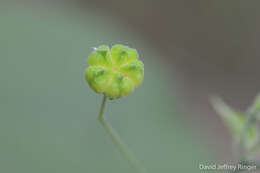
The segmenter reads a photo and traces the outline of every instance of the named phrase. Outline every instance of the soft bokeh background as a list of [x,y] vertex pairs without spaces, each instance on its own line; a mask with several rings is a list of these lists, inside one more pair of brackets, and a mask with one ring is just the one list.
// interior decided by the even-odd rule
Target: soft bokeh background
[[107,105],[106,116],[139,159],[151,173],[164,172],[200,172],[199,163],[230,162],[235,161],[231,151],[231,140],[226,128],[209,104],[209,95],[221,95],[230,105],[244,110],[259,90],[260,84],[258,76],[260,72],[259,63],[259,37],[260,1],[232,1],[194,1],[190,0],[158,1],[139,0],[125,1],[114,0],[110,1],[99,0],[93,1],[0,1],[0,172],[11,173],[58,172],[95,173],[103,172],[116,173],[128,173],[135,172],[120,154],[97,120],[97,116],[102,96],[96,94],[89,88],[84,80],[87,56],[95,46],[102,44],[112,45],[116,43],[121,43],[138,49],[145,66],[145,79],[143,85],[130,96],[117,101],[112,101]]

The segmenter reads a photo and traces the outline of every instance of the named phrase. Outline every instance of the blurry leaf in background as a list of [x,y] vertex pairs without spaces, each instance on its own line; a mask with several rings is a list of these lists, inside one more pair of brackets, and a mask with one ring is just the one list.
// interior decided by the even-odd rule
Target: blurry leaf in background
[[[231,133],[231,134],[236,142],[239,143],[242,135],[242,132],[245,126],[246,120],[246,116],[241,113],[236,111],[231,108],[221,99],[217,97],[216,97],[212,99],[212,102],[213,106],[222,119],[225,123],[225,124],[229,129]],[[254,125],[249,129],[247,137],[247,148],[249,149],[251,148],[257,143],[258,139],[258,129],[256,125]]]
[[257,119],[260,120],[260,94],[258,95],[257,95],[252,106],[250,107],[250,111],[254,112],[254,113],[258,114]]
[[80,15],[73,11],[60,10],[49,8],[25,9],[10,8],[0,9],[0,109],[0,172],[7,173],[55,173],[61,172],[66,173],[99,173],[103,172],[114,173],[131,173],[135,172],[121,156],[97,120],[97,116],[102,97],[91,90],[84,79],[85,62],[93,47],[103,44],[111,45],[117,43],[121,43],[138,49],[140,53],[140,59],[145,63],[145,76],[143,84],[131,95],[118,101],[109,101],[104,114],[119,132],[122,138],[129,146],[138,159],[153,173],[184,172],[200,172],[198,165],[203,162],[209,161],[211,155],[199,141],[200,137],[191,135],[192,127],[187,127],[181,116],[176,109],[176,103],[171,97],[172,74],[165,74],[163,65],[159,63],[160,55],[145,42],[140,40],[139,36],[129,31],[121,24],[117,23],[111,18],[88,12]]

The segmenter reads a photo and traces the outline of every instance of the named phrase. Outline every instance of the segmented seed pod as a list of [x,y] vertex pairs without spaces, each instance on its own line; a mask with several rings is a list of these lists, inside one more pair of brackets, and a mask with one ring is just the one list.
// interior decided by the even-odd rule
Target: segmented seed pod
[[138,54],[136,50],[123,45],[114,45],[110,50],[108,46],[102,45],[93,51],[88,58],[88,68],[86,69],[85,76],[86,79],[91,88],[97,93],[103,93],[111,99],[117,99],[130,94],[142,83],[144,74],[144,69],[143,64],[138,58]]

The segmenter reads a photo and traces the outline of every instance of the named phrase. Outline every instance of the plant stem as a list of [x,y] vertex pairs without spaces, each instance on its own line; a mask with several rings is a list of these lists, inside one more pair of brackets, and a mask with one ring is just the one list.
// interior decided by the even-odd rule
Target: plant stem
[[[256,169],[253,171],[259,170],[260,166],[260,164],[255,162],[242,161],[238,163],[240,164],[250,166],[256,166]],[[248,171],[246,170],[241,169],[237,169],[234,171],[230,171],[230,173],[236,173]]]
[[255,120],[255,117],[256,115],[254,111],[249,110],[248,113],[248,114],[245,124],[244,128],[242,132],[240,144],[241,150],[241,160],[242,162],[247,161],[248,157],[247,159],[247,154],[248,152],[247,147],[246,145],[248,132],[252,124]]
[[[250,165],[250,162],[248,160],[248,152],[249,152],[246,145],[248,132],[253,122],[254,124],[256,117],[256,113],[255,111],[250,109],[248,112],[248,115],[246,119],[245,125],[243,129],[240,141],[241,158],[239,163],[246,165]],[[236,173],[245,171],[243,170],[239,170],[237,169],[236,171],[232,171],[232,172],[236,172]],[[259,165],[257,165],[257,170],[259,167]]]
[[128,148],[121,139],[120,137],[115,130],[111,125],[104,117],[103,115],[107,98],[107,97],[108,96],[104,95],[102,103],[100,110],[99,116],[99,120],[106,130],[110,136],[112,140],[118,148],[121,153],[127,160],[138,172],[139,173],[147,173],[147,171],[139,162],[130,151]]

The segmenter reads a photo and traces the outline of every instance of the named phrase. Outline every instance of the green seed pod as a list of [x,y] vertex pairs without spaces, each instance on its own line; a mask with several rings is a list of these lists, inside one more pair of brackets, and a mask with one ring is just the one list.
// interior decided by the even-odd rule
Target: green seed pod
[[143,63],[138,59],[138,54],[136,50],[122,45],[114,45],[110,51],[109,46],[103,45],[94,50],[90,55],[88,59],[88,68],[86,69],[85,76],[86,79],[91,88],[97,93],[103,93],[111,99],[116,99],[128,95],[134,91],[134,89],[141,85],[142,81],[143,81],[144,71]]

